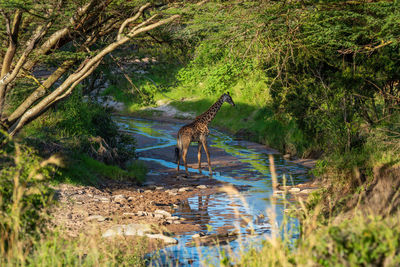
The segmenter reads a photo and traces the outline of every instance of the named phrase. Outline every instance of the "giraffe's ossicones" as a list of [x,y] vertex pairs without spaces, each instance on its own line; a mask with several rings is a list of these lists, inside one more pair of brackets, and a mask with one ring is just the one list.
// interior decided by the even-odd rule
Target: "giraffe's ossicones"
[[177,142],[177,146],[175,149],[175,153],[177,164],[177,171],[179,171],[180,162],[181,156],[184,162],[185,170],[186,174],[188,175],[187,163],[186,158],[188,149],[191,142],[198,142],[198,157],[199,171],[201,174],[201,147],[203,146],[207,156],[208,165],[210,176],[212,176],[211,162],[209,153],[207,145],[207,137],[209,134],[208,124],[212,121],[215,116],[224,102],[226,102],[234,106],[235,105],[229,93],[224,93],[209,109],[200,115],[196,117],[194,121],[184,126],[178,131]]

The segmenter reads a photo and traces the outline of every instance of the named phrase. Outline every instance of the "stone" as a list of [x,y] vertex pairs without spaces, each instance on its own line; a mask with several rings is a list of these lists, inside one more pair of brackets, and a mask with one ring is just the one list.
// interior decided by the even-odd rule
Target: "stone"
[[201,189],[205,189],[208,187],[205,185],[199,185],[195,188]]
[[127,200],[124,195],[117,195],[115,196],[114,197],[114,202],[119,203],[125,203]]
[[177,220],[174,220],[173,223],[176,224],[181,224],[181,222]]
[[165,217],[161,214],[156,213],[155,212],[154,217],[158,219],[162,219]]
[[132,201],[136,199],[135,198],[131,196],[131,197],[128,198],[128,201]]
[[102,222],[106,220],[106,218],[100,215],[93,215],[89,216],[86,220],[89,221],[95,221],[93,220],[100,222]]
[[121,236],[123,235],[124,231],[123,225],[116,225],[106,231],[102,236],[104,238],[108,237]]
[[161,186],[158,186],[154,189],[159,190],[163,190],[165,188]]
[[275,189],[274,194],[284,194],[285,192],[281,190],[276,190]]
[[79,201],[77,201],[76,204],[81,205],[85,202]]
[[178,193],[174,192],[169,191],[168,194],[172,196],[176,196],[177,194]]
[[290,154],[286,154],[282,156],[284,157],[283,158],[287,160],[291,158],[291,155]]
[[290,189],[289,192],[291,193],[295,193],[300,192],[300,188],[299,188],[294,187]]
[[151,190],[145,190],[144,193],[151,193],[153,191]]
[[137,216],[146,216],[149,214],[147,212],[143,211],[138,211],[137,214]]
[[173,216],[171,214],[171,213],[168,212],[163,210],[157,210],[153,213],[161,215],[166,218]]
[[197,233],[197,234],[192,235],[192,238],[200,238],[200,234]]
[[169,216],[171,217],[166,217],[167,220],[177,220],[181,219],[177,216]]
[[124,211],[123,216],[127,217],[136,216],[136,214],[131,212],[125,212]]
[[161,234],[146,234],[146,235],[148,238],[161,239],[164,243],[165,244],[169,245],[170,244],[177,244],[178,242],[177,240],[171,237],[166,236]]
[[137,224],[133,223],[125,226],[124,233],[125,236],[135,235],[142,236],[148,233],[153,233],[153,231],[150,224]]
[[102,237],[107,238],[105,237],[124,236],[144,236],[148,233],[153,233],[153,231],[151,227],[151,225],[145,224],[139,224],[131,223],[133,224],[123,225],[116,225],[107,230],[102,236]]
[[183,188],[179,188],[178,191],[179,192],[184,192],[191,191],[191,189],[187,187],[181,187]]

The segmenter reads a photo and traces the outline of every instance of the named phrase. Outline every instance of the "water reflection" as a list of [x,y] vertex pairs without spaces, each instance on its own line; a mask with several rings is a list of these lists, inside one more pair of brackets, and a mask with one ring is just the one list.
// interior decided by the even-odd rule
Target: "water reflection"
[[[220,193],[207,196],[196,196],[183,201],[174,215],[184,217],[186,222],[199,225],[202,232],[209,234],[218,234],[221,230],[230,231],[234,229],[240,234],[238,239],[232,241],[228,244],[234,251],[247,244],[246,246],[262,239],[270,233],[271,227],[266,210],[271,209],[270,200],[273,196],[271,177],[269,171],[269,152],[264,149],[247,149],[249,142],[234,140],[229,136],[216,130],[212,129],[209,138],[210,145],[223,150],[226,154],[234,157],[240,164],[240,168],[234,169],[216,165],[216,170],[213,174],[213,178],[237,186],[246,186],[248,190],[241,192],[241,196],[229,196],[224,193]],[[137,152],[151,151],[155,156],[158,149],[171,146],[171,152],[176,144],[176,134],[182,124],[162,123],[153,121],[133,119],[128,117],[119,116],[114,118],[122,130],[137,136],[145,137],[145,141],[138,145]],[[167,262],[178,260],[180,265],[201,266],[200,259],[206,255],[216,259],[222,249],[227,248],[223,245],[218,249],[211,247],[202,246],[198,248],[185,245],[191,243],[194,232],[190,232],[178,237],[179,245],[168,247],[157,252],[159,258],[151,263],[163,265]],[[275,164],[280,184],[286,177],[288,185],[308,181],[307,168],[286,161],[278,154],[273,154]],[[283,199],[277,198],[275,208],[278,226],[283,222],[285,206],[288,202]],[[176,168],[176,164],[165,159],[161,157],[139,157],[145,161],[153,161],[168,168]],[[293,229],[297,228],[297,221],[292,218]],[[189,171],[197,173],[197,169],[189,168]],[[204,175],[209,173],[203,170]]]

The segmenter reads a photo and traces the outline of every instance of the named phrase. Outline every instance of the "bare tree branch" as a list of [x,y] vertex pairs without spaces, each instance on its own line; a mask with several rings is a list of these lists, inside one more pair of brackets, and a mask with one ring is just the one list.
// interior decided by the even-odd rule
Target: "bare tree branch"
[[139,34],[153,29],[160,26],[168,23],[180,17],[178,14],[148,25],[155,16],[140,24],[142,27],[137,26],[132,29],[124,36],[109,45],[102,50],[95,56],[87,61],[85,65],[77,70],[72,74],[57,88],[33,107],[28,110],[10,127],[8,131],[11,137],[15,135],[25,124],[34,118],[44,110],[57,101],[64,98],[69,95],[71,91],[75,88],[77,84],[89,75],[90,75],[105,56],[120,46]]

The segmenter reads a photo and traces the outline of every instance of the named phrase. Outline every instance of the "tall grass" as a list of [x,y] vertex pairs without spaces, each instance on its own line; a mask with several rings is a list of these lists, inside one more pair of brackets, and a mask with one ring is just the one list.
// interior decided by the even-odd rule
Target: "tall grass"
[[40,159],[31,149],[17,143],[11,143],[1,151],[2,168],[0,174],[0,266],[140,266],[145,265],[144,254],[147,249],[147,243],[141,238],[134,243],[130,240],[118,240],[111,242],[101,239],[99,235],[84,233],[76,240],[68,240],[62,234],[62,229],[51,230],[47,228],[48,210],[51,199],[51,191],[48,186],[51,177],[55,170],[51,166],[64,166],[61,158],[55,155],[45,160]]

